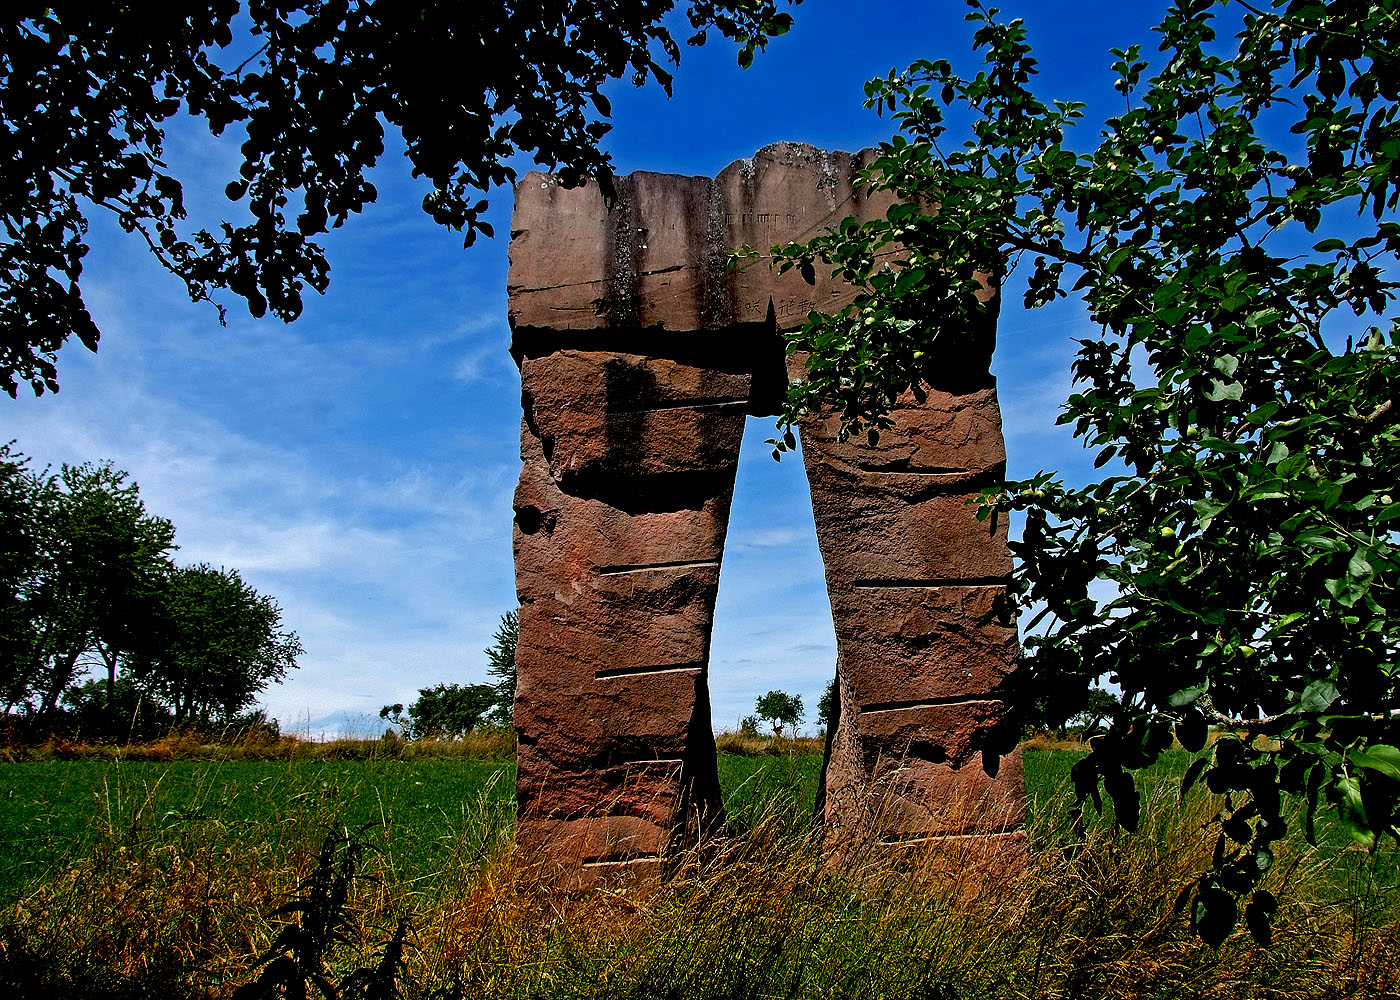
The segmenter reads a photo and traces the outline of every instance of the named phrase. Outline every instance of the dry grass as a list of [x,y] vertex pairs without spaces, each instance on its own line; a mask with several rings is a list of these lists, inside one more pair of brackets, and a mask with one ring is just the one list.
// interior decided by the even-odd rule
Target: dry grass
[[[879,848],[832,863],[775,811],[741,836],[717,839],[677,860],[674,877],[652,890],[558,891],[545,868],[524,866],[488,821],[463,831],[451,861],[435,872],[395,871],[386,854],[369,851],[351,908],[354,944],[337,956],[340,972],[367,963],[402,914],[414,922],[404,994],[414,998],[459,983],[462,996],[540,998],[616,997],[640,1000],[771,997],[966,1000],[973,998],[1183,997],[1218,998],[1387,997],[1400,988],[1400,914],[1394,882],[1377,883],[1375,862],[1351,853],[1330,857],[1303,844],[1282,845],[1268,885],[1281,901],[1274,946],[1261,951],[1241,930],[1218,951],[1200,943],[1173,904],[1180,888],[1209,862],[1200,827],[1215,805],[1202,794],[1178,811],[1173,787],[1165,783],[1146,801],[1141,835],[1096,830],[1077,842],[1064,833],[1063,817],[1039,816],[1027,856],[1014,864],[966,839],[894,858]],[[105,837],[97,849],[62,877],[38,887],[4,915],[0,949],[0,996],[228,996],[275,934],[278,921],[265,916],[308,874],[328,818],[311,807],[235,831],[209,823],[165,828],[133,802],[103,819]]]
[[796,755],[821,755],[824,750],[824,739],[820,737],[783,737],[759,735],[737,731],[728,731],[716,733],[716,750],[720,754],[746,757]]
[[300,760],[436,759],[441,758],[502,760],[515,758],[516,748],[514,731],[506,727],[472,732],[453,740],[426,739],[408,740],[388,735],[381,738],[346,738],[322,741],[284,735],[270,738],[256,731],[229,740],[224,734],[193,731],[176,731],[151,742],[121,744],[82,742],[54,736],[38,744],[12,743],[0,748],[0,761],[93,760],[166,762],[176,760]]

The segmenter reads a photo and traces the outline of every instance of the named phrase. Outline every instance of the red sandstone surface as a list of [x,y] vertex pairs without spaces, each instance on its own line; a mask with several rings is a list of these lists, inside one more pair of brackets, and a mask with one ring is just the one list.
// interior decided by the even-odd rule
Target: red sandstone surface
[[[517,693],[519,840],[522,849],[555,858],[583,882],[623,873],[648,878],[679,841],[722,821],[707,686],[710,632],[744,417],[774,411],[789,372],[779,332],[799,327],[810,310],[840,307],[852,289],[821,274],[813,285],[752,260],[728,267],[728,249],[806,239],[846,218],[882,215],[889,202],[857,191],[854,176],[867,157],[781,142],[725,169],[715,179],[639,173],[617,179],[618,201],[610,210],[593,185],[568,190],[546,175],[530,173],[517,185],[509,281],[513,347],[522,375],[522,473],[515,499],[517,587],[521,603]],[[799,428],[838,642],[839,716],[829,741],[821,817],[829,843],[905,845],[971,835],[1020,850],[1025,783],[1017,753],[983,767],[1002,708],[997,688],[1017,662],[1017,635],[1005,596],[1010,564],[1004,526],[977,520],[969,498],[1002,475],[1005,458],[995,386],[985,370],[951,371],[947,387],[901,400],[878,444],[838,440],[836,418],[815,414]]]

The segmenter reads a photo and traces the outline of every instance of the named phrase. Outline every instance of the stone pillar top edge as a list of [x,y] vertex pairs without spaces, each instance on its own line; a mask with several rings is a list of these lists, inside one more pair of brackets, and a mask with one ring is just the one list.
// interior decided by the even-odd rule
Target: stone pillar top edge
[[[712,177],[700,174],[689,174],[641,169],[617,176],[618,178],[645,177],[675,177],[690,180],[712,181],[734,170],[744,170],[752,168],[757,161],[769,155],[791,152],[830,158],[845,157],[862,162],[876,151],[871,147],[866,147],[854,152],[843,150],[828,150],[800,140],[777,140],[758,149],[752,155],[735,160],[723,167]],[[512,187],[517,190],[528,184],[547,182],[558,185],[558,175],[546,170],[531,169],[518,179]],[[588,178],[576,188],[563,190],[597,189],[596,181]]]
[[620,329],[678,332],[767,323],[778,330],[799,328],[810,312],[838,310],[854,297],[855,289],[819,270],[814,283],[806,283],[796,271],[779,275],[764,259],[731,262],[730,252],[744,245],[763,251],[775,245],[811,239],[849,216],[864,221],[883,216],[894,199],[888,194],[858,188],[859,169],[875,152],[826,151],[806,143],[778,142],[730,164],[712,178],[640,171],[616,178],[617,199],[607,206],[595,182],[566,189],[549,174],[531,171],[517,183],[508,278],[509,313],[512,327],[575,332]]

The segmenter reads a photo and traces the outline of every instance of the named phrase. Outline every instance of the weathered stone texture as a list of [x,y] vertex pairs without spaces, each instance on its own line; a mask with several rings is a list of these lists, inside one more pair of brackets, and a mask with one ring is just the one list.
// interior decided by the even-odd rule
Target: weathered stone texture
[[873,154],[822,151],[800,144],[779,142],[725,168],[715,179],[638,172],[616,179],[618,200],[610,211],[592,184],[565,190],[550,176],[531,172],[517,185],[508,284],[513,327],[555,330],[652,329],[682,332],[770,322],[770,311],[778,329],[796,329],[811,311],[837,308],[854,296],[850,288],[818,270],[815,284],[807,283],[795,272],[777,276],[764,260],[749,260],[730,270],[728,252],[745,244],[764,253],[774,244],[810,238],[849,216],[864,220],[883,216],[890,203],[887,195],[854,191],[855,176]]
[[836,418],[811,417],[802,427],[802,445],[837,633],[841,707],[825,780],[827,837],[832,842],[875,839],[883,843],[1014,829],[1024,820],[1024,781],[1018,754],[1000,759],[995,778],[987,776],[982,755],[1005,709],[996,692],[1015,664],[1018,643],[1005,592],[1010,563],[1005,521],[978,521],[973,501],[981,486],[1003,475],[1005,456],[994,387],[985,382],[958,394],[929,388],[922,403],[907,393],[891,414],[894,424],[873,446],[864,438],[838,441]]
[[[706,681],[712,616],[744,416],[774,411],[788,376],[801,377],[801,360],[783,362],[779,331],[797,328],[811,311],[837,308],[854,293],[818,268],[815,284],[774,272],[764,259],[727,267],[728,249],[806,239],[844,218],[880,217],[890,202],[855,191],[855,175],[871,154],[832,153],[781,142],[727,168],[712,180],[643,173],[620,178],[611,212],[592,185],[570,191],[533,172],[518,185],[511,246],[510,311],[523,384],[522,472],[515,503],[517,583],[521,603],[516,722],[520,737],[518,792],[521,848],[563,860],[579,880],[653,873],[676,836],[722,820]],[[988,836],[988,844],[1018,845],[1025,806],[1019,755],[982,767],[1002,707],[997,689],[1016,662],[1017,637],[1005,600],[1009,562],[1004,525],[978,521],[968,500],[1002,473],[1005,459],[996,394],[982,357],[950,359],[947,382],[901,401],[879,442],[839,441],[837,419],[814,415],[799,428],[838,634],[840,717],[830,739],[822,818],[832,842],[912,845],[941,837]]]

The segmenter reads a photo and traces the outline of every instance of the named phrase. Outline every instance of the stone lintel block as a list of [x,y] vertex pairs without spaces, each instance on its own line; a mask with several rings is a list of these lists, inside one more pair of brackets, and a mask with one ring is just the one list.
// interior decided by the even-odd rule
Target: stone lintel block
[[905,701],[937,700],[992,695],[1015,668],[1019,647],[1005,585],[978,586],[870,587],[833,593],[832,603],[838,643],[842,651],[842,673],[858,704],[871,704],[896,698]]
[[[747,245],[765,255],[773,245],[807,241],[850,216],[862,222],[883,217],[895,200],[886,192],[856,191],[856,174],[875,157],[874,151],[828,152],[800,143],[776,143],[724,168],[714,179],[724,217],[724,238],[729,248]],[[770,268],[766,259],[741,260],[728,276],[733,288],[733,313],[735,322],[762,322],[771,304],[777,330],[791,330],[800,327],[811,311],[833,312],[847,305],[857,294],[850,285],[832,277],[830,265],[816,264],[813,284],[806,283],[794,269],[782,275]]]
[[874,154],[829,152],[799,143],[777,143],[727,167],[714,179],[638,172],[616,179],[618,198],[610,213],[594,183],[564,190],[553,177],[531,171],[516,185],[508,286],[513,327],[587,331],[603,328],[653,329],[660,334],[775,321],[777,329],[797,329],[812,310],[830,311],[849,303],[855,292],[820,266],[810,286],[794,271],[778,275],[765,260],[746,260],[730,269],[727,251],[746,244],[764,253],[773,245],[812,238],[849,215],[862,221],[883,216],[893,200],[886,194],[855,191],[856,173]]
[[[588,330],[605,324],[604,306],[613,294],[613,270],[606,264],[614,246],[614,222],[595,182],[568,189],[552,176],[532,170],[517,182],[514,193],[507,286],[512,324],[566,330]],[[706,178],[692,178],[690,183],[707,186]]]

